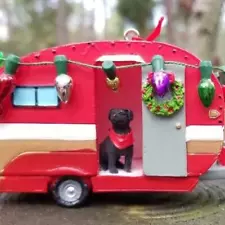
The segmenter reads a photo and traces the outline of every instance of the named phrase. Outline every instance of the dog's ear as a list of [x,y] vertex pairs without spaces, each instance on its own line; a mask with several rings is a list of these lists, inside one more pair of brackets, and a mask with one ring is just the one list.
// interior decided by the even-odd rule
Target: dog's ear
[[111,109],[108,114],[108,119],[111,120],[111,117],[114,112],[114,109]]
[[133,111],[132,110],[128,110],[128,117],[131,122],[133,119]]

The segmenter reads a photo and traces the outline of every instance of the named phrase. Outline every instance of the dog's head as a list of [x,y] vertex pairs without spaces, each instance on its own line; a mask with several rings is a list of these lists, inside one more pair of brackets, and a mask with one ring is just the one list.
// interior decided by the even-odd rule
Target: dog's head
[[112,124],[116,126],[121,126],[119,127],[123,126],[124,127],[129,126],[130,121],[134,120],[133,119],[133,112],[131,110],[119,108],[117,109],[111,109],[109,113],[109,119],[112,123]]

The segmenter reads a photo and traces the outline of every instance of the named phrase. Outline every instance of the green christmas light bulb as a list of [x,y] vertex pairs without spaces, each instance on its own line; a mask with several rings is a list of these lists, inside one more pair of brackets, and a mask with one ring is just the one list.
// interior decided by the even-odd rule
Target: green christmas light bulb
[[104,72],[105,72],[107,76],[110,80],[114,80],[116,77],[116,67],[113,61],[104,61],[102,64],[102,68]]
[[54,63],[56,67],[57,73],[58,76],[62,74],[67,74],[67,59],[65,55],[57,55],[56,57],[55,55]]
[[17,69],[19,65],[20,58],[18,56],[11,54],[12,55],[8,55],[5,62],[5,74],[12,75],[14,75],[15,74]]
[[198,86],[198,92],[200,99],[202,103],[205,107],[209,107],[212,103],[215,95],[215,88],[214,84],[211,79],[212,69],[212,63],[209,61],[202,61],[200,64],[201,80]]
[[106,82],[108,87],[110,87],[113,91],[117,91],[119,87],[120,81],[116,74],[116,67],[113,61],[104,61],[102,64],[102,68],[105,73],[107,77]]
[[3,52],[0,52],[0,66],[1,68],[4,64],[4,56]]
[[152,60],[151,65],[152,63],[152,68],[153,72],[158,72],[164,70],[165,70],[165,66],[164,59],[161,55],[155,55]]

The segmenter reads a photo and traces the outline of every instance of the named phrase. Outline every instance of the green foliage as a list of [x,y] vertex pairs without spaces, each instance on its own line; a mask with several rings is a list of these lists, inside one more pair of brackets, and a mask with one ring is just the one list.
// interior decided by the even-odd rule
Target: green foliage
[[183,107],[184,103],[184,88],[182,83],[177,81],[175,81],[171,86],[172,94],[172,98],[163,102],[158,102],[154,95],[154,90],[152,85],[148,83],[144,85],[142,90],[143,94],[142,95],[142,99],[145,104],[152,113],[159,116],[170,116],[181,109]]
[[119,14],[125,19],[127,19],[133,23],[142,35],[146,33],[144,32],[147,32],[147,27],[148,21],[151,21],[153,16],[152,10],[155,5],[155,4],[154,0],[119,0],[118,3],[117,9]]

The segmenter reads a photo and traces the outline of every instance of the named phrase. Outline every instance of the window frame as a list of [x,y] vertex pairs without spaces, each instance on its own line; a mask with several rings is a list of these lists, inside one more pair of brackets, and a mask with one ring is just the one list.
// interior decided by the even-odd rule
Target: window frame
[[15,105],[14,102],[14,92],[12,93],[11,98],[11,102],[13,106],[13,107],[18,108],[49,108],[47,109],[55,108],[53,109],[57,108],[60,108],[60,104],[61,102],[58,96],[57,95],[57,100],[58,104],[55,106],[39,106],[38,103],[38,89],[45,88],[51,88],[56,87],[52,85],[42,86],[23,86],[17,85],[14,90],[17,88],[34,88],[35,92],[35,105],[31,106],[29,105],[25,106],[27,105]]

